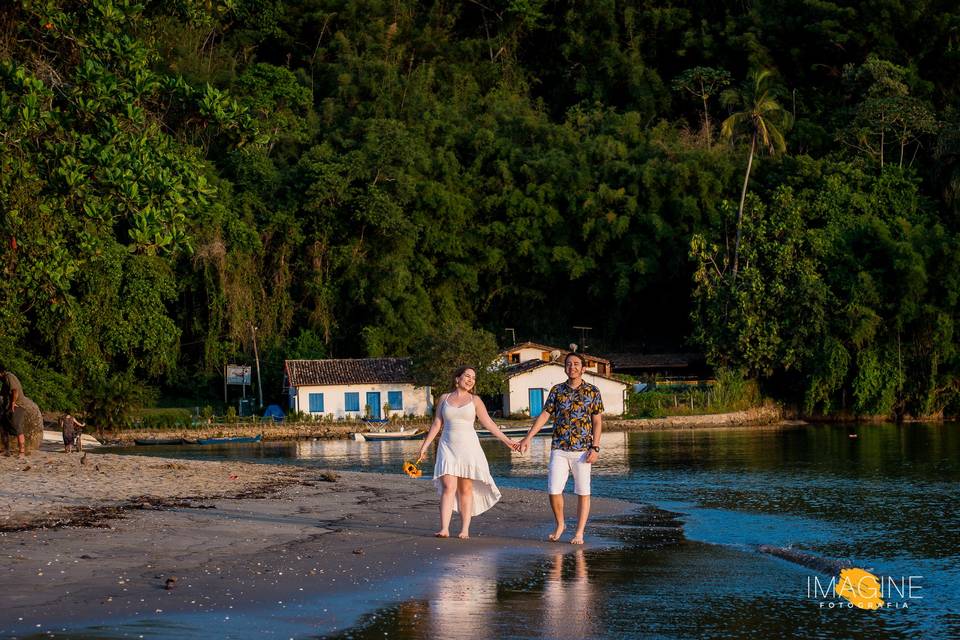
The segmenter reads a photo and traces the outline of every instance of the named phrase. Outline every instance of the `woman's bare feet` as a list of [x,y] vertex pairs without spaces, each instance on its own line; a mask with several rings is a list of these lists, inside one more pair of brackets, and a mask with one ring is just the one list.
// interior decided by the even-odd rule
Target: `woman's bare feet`
[[552,534],[548,535],[548,541],[559,541],[561,536],[565,529],[565,525],[560,523]]
[[450,533],[446,530],[442,530],[435,533],[435,537],[442,538],[448,538]]

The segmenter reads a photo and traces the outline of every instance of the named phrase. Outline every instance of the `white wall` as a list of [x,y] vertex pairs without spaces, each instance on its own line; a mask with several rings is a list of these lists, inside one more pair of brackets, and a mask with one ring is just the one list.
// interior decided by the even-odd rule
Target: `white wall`
[[[401,391],[403,395],[403,410],[391,410],[390,415],[401,416],[411,414],[420,416],[432,414],[432,400],[429,387],[416,387],[411,384],[372,384],[303,386],[297,387],[295,392],[291,390],[291,411],[299,410],[309,414],[309,394],[314,393],[324,393],[324,411],[322,415],[337,418],[356,418],[365,416],[366,392],[380,392],[381,413],[383,412],[382,405],[388,401],[390,391]],[[359,411],[346,412],[345,407],[345,392],[359,392]],[[310,415],[320,415],[318,412]]]
[[[508,381],[509,388],[508,393],[504,395],[504,415],[529,411],[529,388],[544,388],[544,403],[551,388],[556,384],[564,382],[567,378],[562,365],[552,363],[512,377]],[[599,388],[604,406],[606,415],[622,415],[624,411],[624,395],[627,385],[617,381],[591,374],[588,370],[583,373],[583,379]]]
[[543,350],[536,348],[522,348],[513,353],[519,352],[520,358],[520,362],[525,362],[531,360],[542,360]]

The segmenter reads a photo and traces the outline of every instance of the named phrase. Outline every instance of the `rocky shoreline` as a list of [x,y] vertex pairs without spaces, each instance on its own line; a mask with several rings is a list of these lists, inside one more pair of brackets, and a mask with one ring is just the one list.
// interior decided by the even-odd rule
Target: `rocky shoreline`
[[[265,421],[254,424],[248,423],[214,424],[188,428],[157,430],[127,430],[106,434],[103,440],[106,445],[133,445],[136,439],[165,438],[183,438],[188,439],[226,437],[249,437],[262,434],[265,440],[340,439],[349,439],[354,432],[370,430],[367,425],[357,422],[328,422],[276,423]],[[643,419],[625,419],[610,417],[605,420],[605,429],[611,431],[629,431],[764,426],[779,423],[783,418],[782,409],[774,406],[762,406],[739,412]],[[385,425],[387,431],[398,430],[402,424],[407,429],[416,428],[425,429],[429,427],[429,420],[421,419]],[[496,420],[509,426],[526,426],[530,421]]]

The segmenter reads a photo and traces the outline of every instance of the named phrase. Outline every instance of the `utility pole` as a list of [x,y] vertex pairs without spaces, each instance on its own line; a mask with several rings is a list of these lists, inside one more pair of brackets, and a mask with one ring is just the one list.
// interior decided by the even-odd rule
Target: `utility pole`
[[255,356],[258,385],[259,408],[263,408],[262,387],[260,369],[260,365],[258,353],[256,334],[258,327],[251,324],[251,326]]
[[574,329],[580,330],[581,334],[581,344],[580,346],[581,350],[586,350],[588,347],[586,340],[586,332],[592,330],[592,327],[580,326],[573,326]]

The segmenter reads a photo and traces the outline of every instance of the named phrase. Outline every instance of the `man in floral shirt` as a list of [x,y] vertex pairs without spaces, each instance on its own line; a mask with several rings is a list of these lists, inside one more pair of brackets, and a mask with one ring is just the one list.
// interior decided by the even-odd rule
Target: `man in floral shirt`
[[550,503],[556,522],[556,529],[548,538],[553,541],[558,541],[565,528],[563,490],[570,474],[574,475],[574,491],[578,497],[578,515],[577,528],[571,540],[571,544],[583,544],[584,530],[588,519],[590,507],[590,477],[591,465],[599,458],[603,406],[599,388],[581,379],[586,362],[581,354],[571,353],[566,356],[564,365],[568,380],[552,387],[542,412],[520,444],[523,453],[529,448],[530,441],[552,416],[554,420],[553,441],[548,473],[548,491]]

